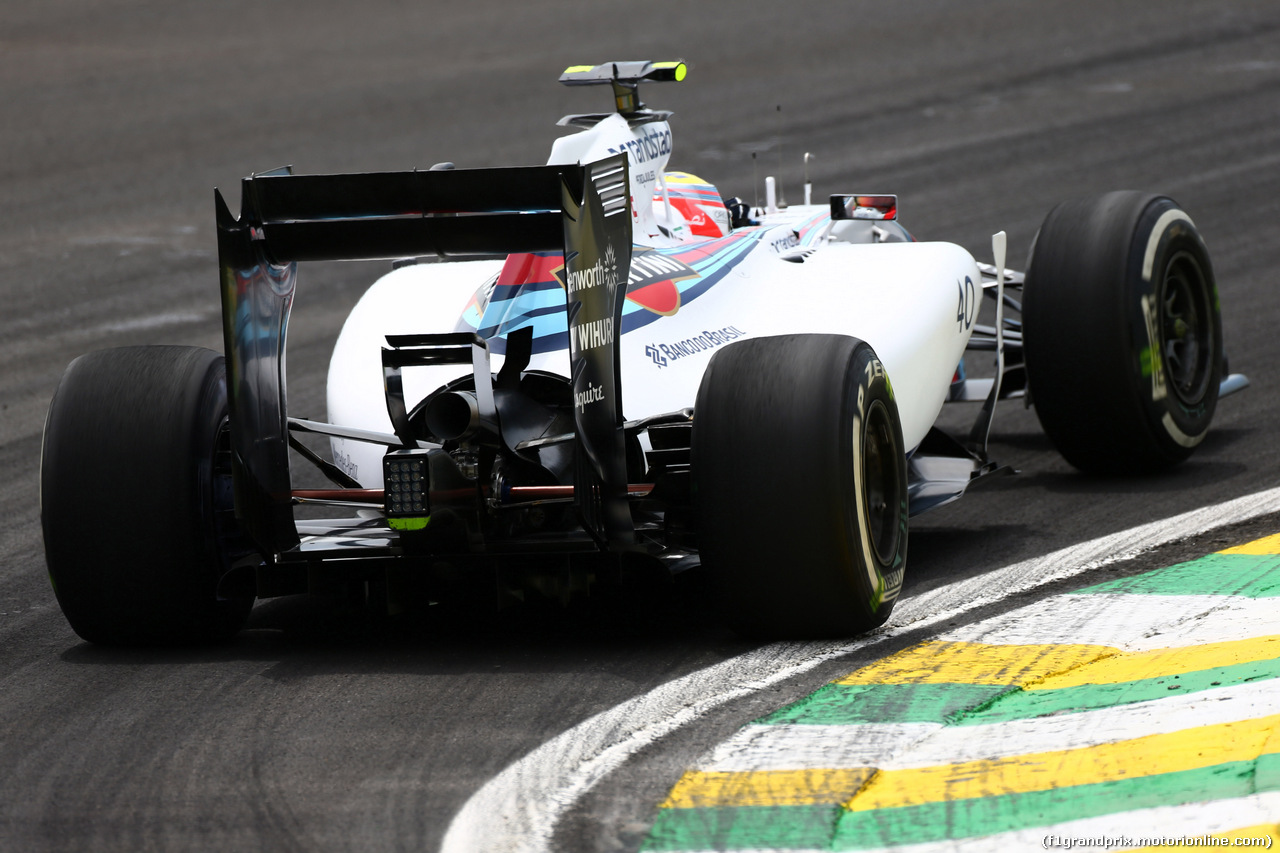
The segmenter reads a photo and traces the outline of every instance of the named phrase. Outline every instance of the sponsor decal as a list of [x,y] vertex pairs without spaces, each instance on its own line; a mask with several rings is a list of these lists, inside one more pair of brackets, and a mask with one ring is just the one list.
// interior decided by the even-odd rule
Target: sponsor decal
[[598,386],[588,382],[586,389],[580,392],[575,392],[575,407],[580,411],[585,411],[586,407],[602,400],[605,399],[605,395],[603,386]]
[[[555,272],[565,275],[564,283],[570,297],[601,286],[608,288],[611,300],[618,286],[618,261],[612,242],[608,242],[603,256],[591,266],[584,269],[569,270],[566,266]],[[610,345],[614,339],[614,320],[612,316],[572,324],[570,330],[570,342],[577,345],[573,350],[578,353]]]
[[612,344],[614,339],[614,318],[608,317],[593,321],[584,322],[573,327],[571,334],[571,341],[577,344],[575,352],[583,352]]
[[656,314],[667,316],[675,314],[681,306],[680,291],[676,283],[698,277],[698,272],[688,265],[673,257],[652,250],[633,253],[628,279],[627,298],[634,303]]
[[[666,316],[675,314],[681,306],[681,295],[676,283],[699,277],[699,273],[689,265],[671,256],[652,250],[638,250],[633,254],[628,275],[626,298],[636,305],[659,315]],[[617,261],[610,244],[606,250],[605,258],[594,266],[585,270],[568,272],[563,266],[550,271],[571,295],[604,283],[612,290],[617,287]]]
[[652,159],[671,154],[671,130],[668,128],[656,129],[634,139],[629,140],[616,148],[609,148],[609,153],[614,154],[626,152],[633,163],[644,163]]
[[770,246],[775,253],[781,253],[800,246],[800,240],[797,232],[792,231],[782,237],[771,241]]
[[334,464],[344,473],[348,476],[354,479],[358,479],[358,465],[354,462],[349,455],[340,451],[334,451],[333,456]]
[[[607,286],[611,294],[616,290],[618,282],[616,253],[611,243],[607,243],[605,255],[592,266],[582,270],[568,271],[565,277],[566,290],[571,295],[599,286]],[[555,272],[564,273],[563,267]]]
[[698,336],[671,343],[647,344],[644,351],[646,356],[650,358],[657,367],[663,368],[671,362],[687,356],[713,349],[731,341],[745,336],[745,333],[734,326],[729,326],[715,331],[704,331]]
[[628,279],[628,290],[640,286],[661,280],[671,281],[688,279],[697,276],[697,272],[691,267],[677,259],[654,251],[634,253]]

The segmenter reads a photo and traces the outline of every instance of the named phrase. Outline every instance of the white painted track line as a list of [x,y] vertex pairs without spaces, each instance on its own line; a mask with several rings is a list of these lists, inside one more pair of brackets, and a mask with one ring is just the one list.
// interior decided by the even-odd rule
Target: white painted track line
[[547,852],[557,821],[587,791],[638,751],[724,704],[911,629],[937,624],[1048,582],[1068,578],[1091,569],[1137,556],[1154,548],[1233,523],[1280,511],[1279,487],[1098,538],[900,601],[887,627],[875,634],[847,641],[772,644],[680,678],[584,721],[526,755],[490,780],[467,801],[451,823],[440,848],[442,853],[535,853]]

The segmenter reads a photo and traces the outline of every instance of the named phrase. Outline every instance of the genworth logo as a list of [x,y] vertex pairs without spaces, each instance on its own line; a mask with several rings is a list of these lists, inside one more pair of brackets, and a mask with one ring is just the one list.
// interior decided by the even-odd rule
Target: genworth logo
[[601,286],[607,286],[611,295],[616,291],[618,284],[618,267],[616,254],[611,242],[607,246],[603,257],[592,266],[585,269],[569,271],[564,284],[569,295],[573,295],[589,289]]
[[611,241],[606,245],[606,249],[603,261],[605,281],[611,295],[615,292],[618,284],[617,263],[616,255]]

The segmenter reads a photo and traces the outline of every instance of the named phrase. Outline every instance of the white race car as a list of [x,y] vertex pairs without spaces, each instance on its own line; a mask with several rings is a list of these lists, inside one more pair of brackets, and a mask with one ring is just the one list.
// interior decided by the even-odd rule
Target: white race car
[[[266,173],[245,178],[239,219],[217,198],[225,353],[163,346],[99,351],[72,361],[52,401],[44,438],[41,500],[48,566],[60,604],[76,632],[95,643],[198,641],[238,631],[256,597],[303,592],[348,580],[446,597],[478,577],[510,594],[565,599],[612,585],[637,568],[706,566],[728,622],[755,636],[829,636],[865,631],[886,620],[903,584],[909,517],[957,498],[973,480],[1000,470],[986,449],[997,400],[1031,395],[1044,428],[1071,464],[1089,471],[1142,471],[1186,459],[1208,430],[1218,397],[1248,383],[1225,370],[1216,286],[1206,249],[1189,216],[1167,197],[1126,191],[1059,205],[1043,222],[1025,274],[1006,270],[1004,233],[994,236],[992,266],[950,243],[918,242],[898,223],[895,195],[835,194],[824,204],[746,206],[689,173],[670,171],[671,116],[638,101],[641,82],[683,80],[683,62],[618,62],[567,69],[561,83],[611,87],[615,110],[561,119],[577,131],[556,141],[546,166],[318,176]],[[398,258],[354,308],[336,344],[328,377],[329,423],[288,416],[284,377],[285,336],[299,261]],[[955,438],[934,426],[947,401],[982,403],[971,432]],[[297,488],[289,448],[332,480],[333,489]],[[117,482],[115,504],[81,512],[84,482]],[[994,377],[965,378],[966,349],[992,353]],[[298,503],[343,508],[346,518],[295,518]],[[298,441],[296,432],[330,437],[332,463]],[[994,324],[977,322],[983,296],[994,302]]]

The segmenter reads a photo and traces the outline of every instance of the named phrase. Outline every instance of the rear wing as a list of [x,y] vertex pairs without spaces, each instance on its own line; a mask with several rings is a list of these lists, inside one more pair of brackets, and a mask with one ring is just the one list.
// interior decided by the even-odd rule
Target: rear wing
[[624,153],[589,164],[493,169],[301,176],[284,171],[252,175],[242,181],[241,214],[237,220],[218,191],[215,196],[236,512],[247,532],[263,551],[277,554],[299,544],[292,506],[285,372],[285,344],[299,261],[390,259],[431,254],[444,257],[560,250],[564,252],[577,456],[574,497],[586,528],[604,542],[621,545],[633,534],[627,501],[620,370],[616,344],[631,256],[631,219],[627,157]]

